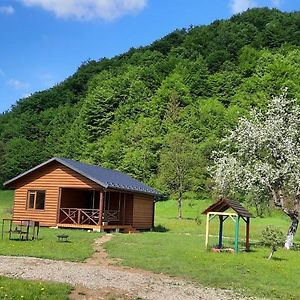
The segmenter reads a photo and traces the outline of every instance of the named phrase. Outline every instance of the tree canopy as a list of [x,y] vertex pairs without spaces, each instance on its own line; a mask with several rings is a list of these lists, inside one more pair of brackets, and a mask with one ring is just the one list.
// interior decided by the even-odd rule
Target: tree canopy
[[272,199],[275,205],[290,217],[291,221],[291,225],[289,229],[285,246],[289,250],[293,244],[293,239],[298,227],[299,220],[300,196],[300,105],[296,104],[296,101],[287,97],[287,90],[285,90],[281,96],[275,97],[271,100],[265,112],[256,110],[252,110],[249,117],[240,119],[237,126],[224,140],[227,146],[215,153],[215,165],[213,175],[218,189],[221,195],[232,196],[236,193],[253,194],[261,199],[269,200]]

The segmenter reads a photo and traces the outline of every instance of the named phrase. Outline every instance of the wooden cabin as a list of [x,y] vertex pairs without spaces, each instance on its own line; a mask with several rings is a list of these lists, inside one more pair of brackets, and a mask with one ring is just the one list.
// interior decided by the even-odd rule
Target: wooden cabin
[[13,219],[17,221],[26,219],[40,222],[41,226],[56,227],[82,228],[98,230],[113,229],[151,229],[154,225],[154,213],[155,199],[160,195],[156,190],[121,172],[87,164],[63,158],[53,158],[4,183],[4,187],[15,190],[14,198]]

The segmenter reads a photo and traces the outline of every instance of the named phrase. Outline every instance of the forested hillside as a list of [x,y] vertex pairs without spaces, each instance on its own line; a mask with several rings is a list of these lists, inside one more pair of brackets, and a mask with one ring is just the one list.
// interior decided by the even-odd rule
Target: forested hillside
[[253,9],[223,21],[216,21],[210,25],[178,30],[146,47],[131,50],[117,57],[85,62],[75,74],[60,84],[46,91],[36,93],[26,99],[21,100],[8,112],[0,116],[0,183],[53,156],[67,157],[121,170],[166,192],[172,192],[176,163],[187,169],[184,185],[204,197],[210,192],[210,180],[207,173],[211,152],[219,146],[219,141],[226,132],[235,125],[239,117],[248,113],[250,108],[257,106],[263,108],[272,95],[278,95],[283,87],[288,87],[289,96],[300,99],[300,13],[283,13],[277,10]]

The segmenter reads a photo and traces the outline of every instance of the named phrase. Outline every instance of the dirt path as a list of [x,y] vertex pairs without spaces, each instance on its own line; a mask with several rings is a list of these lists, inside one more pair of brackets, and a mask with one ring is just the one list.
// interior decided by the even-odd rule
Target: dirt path
[[131,300],[129,299],[177,300],[210,299],[208,300],[221,299],[242,299],[242,298],[227,291],[223,290],[202,287],[186,281],[158,274],[114,266],[111,266],[112,261],[108,260],[105,253],[102,248],[102,244],[112,237],[107,235],[95,242],[95,255],[85,263],[78,263],[26,257],[14,257],[0,256],[0,275],[16,278],[51,281],[67,283],[77,288],[75,290],[71,296],[71,299],[117,299]]

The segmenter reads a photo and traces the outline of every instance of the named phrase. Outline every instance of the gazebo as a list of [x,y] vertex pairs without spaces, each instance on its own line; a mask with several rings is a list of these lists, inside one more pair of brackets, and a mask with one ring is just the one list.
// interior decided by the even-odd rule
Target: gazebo
[[[221,199],[207,208],[203,213],[207,216],[206,221],[206,231],[205,244],[206,248],[208,247],[209,235],[209,228],[210,222],[214,217],[219,216],[219,235],[218,248],[222,249],[223,228],[223,224],[226,219],[231,218],[235,223],[235,240],[234,247],[235,253],[238,253],[238,248],[239,230],[240,218],[246,223],[246,251],[250,251],[250,219],[252,216],[250,212],[246,209],[237,201],[223,198]],[[225,212],[229,209],[233,209],[233,212]]]

